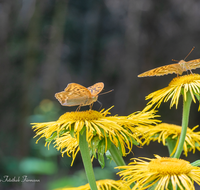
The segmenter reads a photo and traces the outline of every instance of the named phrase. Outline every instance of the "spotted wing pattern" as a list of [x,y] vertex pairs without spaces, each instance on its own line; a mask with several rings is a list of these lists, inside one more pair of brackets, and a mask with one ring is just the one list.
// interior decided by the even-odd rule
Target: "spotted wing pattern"
[[100,83],[97,83],[87,88],[90,92],[93,97],[97,96],[103,89],[104,87],[104,83],[102,82],[98,82]]
[[65,89],[64,91],[60,92],[55,94],[56,99],[62,104],[60,105],[67,106],[83,105],[85,104],[89,101],[88,100],[92,98],[90,91],[85,87],[76,83],[70,83]]
[[87,98],[91,97],[91,94],[89,90],[85,87],[79,84],[75,83],[69,83],[68,85],[64,90],[68,95],[70,99],[70,97],[73,98],[77,98],[85,96],[89,97]]
[[159,67],[145,72],[137,76],[140,77],[155,76],[160,76],[174,73],[177,74],[181,75],[183,72],[183,70],[181,66],[179,66],[181,65],[177,63],[175,64],[171,64],[164,66]]

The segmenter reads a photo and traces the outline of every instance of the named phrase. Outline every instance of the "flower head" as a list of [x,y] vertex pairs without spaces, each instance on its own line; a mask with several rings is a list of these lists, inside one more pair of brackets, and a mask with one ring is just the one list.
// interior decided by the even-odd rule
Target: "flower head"
[[194,102],[195,103],[196,103],[195,96],[199,101],[200,89],[200,75],[196,74],[189,74],[191,75],[186,75],[174,78],[169,84],[168,86],[164,88],[154,92],[150,94],[146,97],[146,101],[147,100],[151,99],[149,103],[148,101],[148,105],[152,105],[151,106],[155,105],[155,107],[159,107],[162,102],[162,101],[166,102],[170,99],[171,99],[170,108],[174,105],[176,105],[176,109],[177,108],[180,95],[181,95],[182,92],[183,94],[184,101],[186,101],[186,95],[189,91]]
[[77,112],[68,112],[62,115],[58,120],[53,122],[39,123],[34,123],[33,129],[37,132],[35,136],[41,136],[38,140],[43,137],[47,139],[46,145],[55,139],[55,146],[63,153],[67,153],[68,157],[71,153],[74,162],[75,157],[79,150],[79,137],[80,133],[84,130],[86,131],[86,138],[90,148],[92,148],[94,144],[96,145],[95,152],[98,148],[99,144],[105,144],[104,153],[109,149],[109,142],[111,142],[120,149],[123,156],[127,155],[126,148],[130,151],[132,150],[133,143],[140,142],[138,136],[138,132],[135,128],[135,125],[141,124],[141,116],[144,120],[143,123],[148,122],[149,125],[148,117],[152,122],[155,122],[153,118],[153,111],[147,112],[138,113],[138,117],[131,115],[127,117],[123,116],[107,116],[110,109],[100,111],[100,112],[92,110]]
[[[144,139],[143,145],[146,144],[148,145],[151,141],[158,141],[158,143],[162,142],[164,146],[166,143],[166,139],[169,138],[176,140],[177,144],[179,141],[178,139],[180,138],[181,132],[182,127],[177,125],[165,123],[162,123],[155,126],[137,127],[137,131],[138,130],[143,134],[141,138],[142,139]],[[194,130],[199,126],[196,126],[192,128],[193,129],[187,128],[187,131],[185,141],[183,147],[184,153],[187,157],[187,154],[188,152],[193,150],[193,153],[195,153],[195,149],[200,150],[200,146],[199,148],[200,142],[200,132],[194,132]],[[172,155],[176,149],[177,146],[175,146],[175,148],[173,152],[172,151]]]
[[164,157],[156,156],[156,159],[142,158],[144,159],[133,158],[134,162],[132,162],[127,166],[115,167],[123,170],[117,173],[123,178],[129,186],[135,182],[135,184],[132,189],[133,190],[139,189],[142,190],[149,188],[155,184],[155,190],[161,190],[168,189],[169,185],[171,185],[172,190],[176,190],[178,186],[181,190],[186,189],[195,190],[194,185],[194,181],[200,186],[200,168],[193,166],[187,161],[181,159]]
[[[130,190],[130,187],[126,185],[123,181],[119,180],[117,181],[109,179],[106,179],[102,180],[96,181],[97,187],[98,190],[112,190],[110,189],[115,190]],[[77,187],[65,188],[61,188],[55,190],[89,190],[91,189],[89,184],[88,184],[81,186]]]

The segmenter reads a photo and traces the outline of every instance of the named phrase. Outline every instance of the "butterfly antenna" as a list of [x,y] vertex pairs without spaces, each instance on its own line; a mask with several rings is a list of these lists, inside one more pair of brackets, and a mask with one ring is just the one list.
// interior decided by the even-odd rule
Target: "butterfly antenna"
[[172,61],[176,62],[180,62],[177,60],[172,59]]
[[188,54],[184,59],[185,60],[191,53],[194,49],[195,47],[193,45],[193,47]]
[[106,94],[111,92],[115,90],[113,89],[111,90],[110,90],[106,92],[99,94],[100,95]]

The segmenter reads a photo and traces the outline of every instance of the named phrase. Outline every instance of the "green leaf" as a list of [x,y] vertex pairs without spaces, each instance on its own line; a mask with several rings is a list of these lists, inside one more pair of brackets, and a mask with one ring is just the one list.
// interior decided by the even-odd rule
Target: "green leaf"
[[194,94],[196,97],[199,102],[200,100],[200,95],[195,93]]
[[70,130],[63,129],[65,130],[61,130],[59,133],[59,136],[61,136],[65,133],[69,131]]
[[98,153],[98,161],[101,166],[101,168],[104,168],[105,167],[105,163],[104,154],[100,153]]
[[98,155],[98,159],[99,163],[103,169],[105,165],[104,152],[105,154],[105,139],[103,139],[99,142],[98,149],[98,153],[97,151]]
[[105,166],[105,161],[104,156],[106,148],[106,144],[107,146],[107,150],[109,150],[111,146],[111,142],[109,138],[106,139],[107,141],[108,142],[104,141],[106,140],[104,139],[100,140],[98,136],[94,137],[91,141],[90,153],[91,157],[93,155],[97,160],[98,158],[98,161],[102,168],[106,167]]
[[136,141],[133,137],[129,136],[127,136],[128,140],[131,142],[133,142],[131,143],[138,146],[140,143]]
[[53,139],[57,136],[57,132],[55,132],[51,135],[52,136],[46,139],[47,142],[51,142],[53,140],[55,140]]
[[[195,147],[200,147],[200,144],[196,142],[195,143]],[[190,147],[191,147],[191,146],[190,145]]]
[[92,155],[96,158],[97,158],[96,153],[100,140],[98,136],[94,136],[96,137],[92,138],[91,143],[90,152],[91,150],[91,155]]
[[196,160],[196,161],[190,164],[193,166],[200,166],[200,160]]
[[106,158],[111,162],[113,159],[113,158],[109,150],[111,147],[112,142],[111,142],[109,138],[107,138],[107,150],[105,154]]
[[108,151],[107,150],[105,154],[106,158],[110,161],[111,164],[111,162],[113,159],[113,158],[109,150]]
[[157,184],[157,183],[148,188],[148,190],[154,190],[156,188]]
[[74,128],[73,127],[70,131],[70,135],[74,138],[75,138],[74,132]]

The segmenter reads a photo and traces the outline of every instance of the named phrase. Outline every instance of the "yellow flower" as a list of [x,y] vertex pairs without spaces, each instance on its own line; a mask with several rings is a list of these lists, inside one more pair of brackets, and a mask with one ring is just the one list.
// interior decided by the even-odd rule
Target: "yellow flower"
[[150,123],[154,123],[157,121],[153,117],[154,111],[145,112],[145,111],[134,113],[127,117],[123,116],[107,116],[110,109],[100,111],[100,112],[92,110],[77,112],[68,112],[64,114],[56,121],[52,122],[38,123],[34,123],[33,129],[37,132],[35,136],[41,136],[36,142],[42,137],[46,138],[47,141],[45,145],[50,144],[51,140],[55,140],[55,145],[62,153],[66,152],[68,156],[72,153],[72,164],[79,150],[79,135],[85,127],[86,133],[86,138],[90,148],[92,147],[96,140],[103,140],[105,145],[104,153],[108,150],[109,142],[111,142],[117,147],[121,150],[123,156],[127,155],[126,148],[131,152],[134,141],[139,142],[138,133],[134,126],[145,122]]
[[[123,181],[119,180],[117,181],[109,179],[106,179],[102,180],[96,181],[97,187],[98,190],[112,190],[110,189],[115,190],[130,190],[130,187],[126,185]],[[91,189],[89,185],[90,184],[88,184],[81,186],[77,187],[65,188],[61,188],[55,190],[89,190]]]
[[132,162],[127,166],[115,167],[123,170],[118,173],[123,180],[126,180],[127,185],[132,185],[135,181],[135,184],[132,189],[133,190],[140,189],[138,190],[143,190],[155,185],[154,188],[156,190],[163,190],[168,189],[169,185],[174,190],[178,187],[182,190],[186,189],[189,190],[195,190],[194,185],[194,181],[200,186],[200,168],[193,166],[187,161],[181,159],[164,157],[156,156],[156,158],[154,159],[145,158],[141,159],[137,158],[133,158],[134,162]]
[[[164,146],[167,138],[175,139],[177,143],[179,142],[179,140],[181,132],[182,127],[177,125],[164,123],[162,123],[155,126],[143,127],[137,127],[138,132],[139,131],[143,134],[141,138],[141,139],[145,139],[143,143],[142,142],[143,145],[146,144],[148,145],[151,141],[158,141],[158,143],[162,142]],[[195,126],[193,129],[187,128],[187,131],[184,144],[183,147],[184,153],[187,157],[187,152],[194,150],[193,151],[193,153],[195,153],[195,149],[200,150],[200,131],[196,132],[193,131],[199,126]],[[177,146],[178,144],[176,145],[174,151],[172,152],[172,156]]]
[[186,75],[177,77],[172,80],[167,87],[164,88],[154,92],[150,94],[146,97],[146,101],[147,100],[151,99],[149,103],[148,101],[148,105],[152,105],[151,106],[155,105],[155,107],[159,107],[162,102],[162,101],[167,102],[171,97],[170,108],[175,104],[177,109],[179,98],[182,92],[183,92],[183,97],[185,102],[186,100],[186,93],[189,92],[194,102],[195,103],[196,103],[195,96],[199,101],[200,89],[200,75],[196,74],[189,74],[191,75]]

